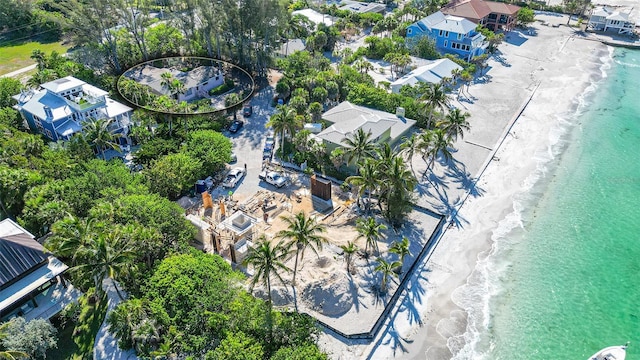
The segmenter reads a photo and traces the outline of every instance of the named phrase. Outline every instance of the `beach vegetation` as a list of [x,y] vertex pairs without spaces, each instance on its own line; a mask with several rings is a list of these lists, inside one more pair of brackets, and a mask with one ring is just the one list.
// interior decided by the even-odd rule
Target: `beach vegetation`
[[358,233],[356,240],[361,238],[365,240],[365,254],[369,254],[369,249],[374,250],[376,254],[380,254],[379,253],[378,241],[382,239],[385,236],[383,231],[387,229],[387,226],[383,224],[378,222],[374,217],[369,217],[365,218],[361,218],[357,219],[356,224],[356,229]]
[[430,60],[434,60],[440,58],[441,56],[437,50],[435,40],[434,40],[427,36],[419,36],[412,38],[408,39],[408,46],[410,54],[417,57]]
[[287,248],[295,254],[292,283],[295,287],[296,274],[299,260],[303,261],[305,250],[309,247],[317,256],[318,250],[322,250],[322,245],[327,242],[326,238],[320,235],[326,231],[325,225],[319,223],[313,218],[307,216],[302,210],[293,216],[289,217],[281,217],[287,226],[287,228],[278,232],[276,236],[288,240]]
[[569,15],[567,21],[567,27],[570,23],[571,19],[578,11],[580,7],[580,5],[578,1],[564,1],[563,4],[565,12]]
[[284,286],[285,282],[280,274],[291,271],[284,263],[288,256],[288,250],[283,243],[272,244],[263,235],[259,240],[259,242],[256,247],[250,249],[248,254],[243,263],[245,265],[252,265],[254,272],[250,285],[250,291],[252,291],[254,286],[259,282],[264,286],[267,294],[267,305],[271,308],[272,306],[271,285],[272,277]]
[[460,111],[461,110],[457,108],[455,108],[450,110],[444,118],[444,119],[437,123],[437,127],[443,129],[446,134],[453,140],[455,141],[458,137],[463,138],[464,136],[464,132],[470,130],[470,126],[467,119],[470,115],[469,113]]
[[280,134],[280,141],[281,145],[280,152],[284,158],[285,152],[286,136],[292,136],[301,125],[297,121],[296,116],[297,114],[295,109],[287,105],[279,105],[276,113],[270,116],[269,120],[266,125],[268,128],[272,128],[276,133]]
[[392,253],[397,254],[399,257],[399,262],[403,265],[405,257],[411,255],[410,248],[409,240],[407,237],[403,237],[400,241],[394,241],[389,248],[389,252]]
[[341,245],[340,247],[343,251],[345,259],[347,273],[351,274],[353,273],[352,266],[353,255],[358,251],[358,247],[353,241],[349,241],[346,245]]
[[382,258],[377,258],[377,266],[373,269],[381,274],[380,291],[383,294],[387,293],[389,280],[393,278],[398,276],[395,270],[398,267],[402,266],[401,262],[395,261],[391,262],[386,260]]

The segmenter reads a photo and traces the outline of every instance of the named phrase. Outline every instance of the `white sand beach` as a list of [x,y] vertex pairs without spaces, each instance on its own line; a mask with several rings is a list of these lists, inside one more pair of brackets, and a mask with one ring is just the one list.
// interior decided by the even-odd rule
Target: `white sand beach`
[[[535,180],[537,165],[551,158],[551,146],[560,141],[565,118],[575,113],[578,103],[588,87],[601,76],[601,64],[609,58],[609,48],[597,42],[583,39],[566,26],[567,18],[556,14],[536,15],[539,21],[532,24],[531,31],[515,31],[500,47],[501,54],[492,58],[486,76],[477,80],[453,105],[470,112],[471,131],[455,144],[455,168],[441,167],[431,179],[435,187],[423,180],[424,186],[420,188],[420,203],[442,213],[453,215],[453,225],[443,235],[434,251],[414,274],[389,319],[372,343],[346,343],[326,334],[320,338],[321,345],[335,359],[450,359],[454,350],[458,359],[469,359],[465,332],[478,326],[484,319],[468,319],[465,309],[471,306],[485,306],[488,290],[478,294],[469,293],[466,283],[485,275],[474,268],[490,253],[496,233],[520,224],[515,215],[513,197],[527,190]],[[426,165],[416,157],[414,165],[418,174]]]

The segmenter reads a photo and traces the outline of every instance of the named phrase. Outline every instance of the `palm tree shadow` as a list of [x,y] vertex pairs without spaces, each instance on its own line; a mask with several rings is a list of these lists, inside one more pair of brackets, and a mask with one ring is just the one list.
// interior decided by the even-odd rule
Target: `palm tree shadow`
[[407,339],[399,334],[392,323],[387,333],[389,338],[381,344],[389,346],[393,349],[394,356],[398,349],[403,353],[407,353],[408,349],[406,348],[405,344],[411,344],[414,340]]
[[450,201],[446,192],[439,192],[436,188],[435,190],[440,201],[440,204],[432,204],[437,212],[446,216],[450,219],[450,226],[454,225],[458,228],[464,227],[462,226],[470,223],[465,219],[459,216],[458,212],[457,205],[460,199],[456,199],[455,201]]
[[452,162],[452,166],[448,167],[445,173],[446,176],[452,179],[452,182],[459,184],[458,188],[462,189],[469,193],[472,197],[478,197],[484,195],[485,191],[481,188],[477,187],[477,178],[473,178],[470,173],[466,170],[466,166],[462,163],[454,159]]
[[413,276],[406,287],[410,289],[401,304],[398,310],[399,313],[407,312],[409,322],[411,325],[415,324],[422,325],[422,317],[415,304],[422,304],[422,299],[426,293],[426,289],[421,282],[424,281],[428,282],[428,280],[422,273],[422,271],[431,271],[427,269],[423,269],[417,276]]

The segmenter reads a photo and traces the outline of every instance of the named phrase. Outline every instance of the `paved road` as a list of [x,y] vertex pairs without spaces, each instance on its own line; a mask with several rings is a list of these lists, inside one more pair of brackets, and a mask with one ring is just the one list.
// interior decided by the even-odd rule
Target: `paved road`
[[29,71],[35,69],[37,65],[35,64],[22,68],[17,70],[6,74],[0,75],[0,77],[14,77],[18,75]]
[[[233,150],[238,159],[237,163],[230,165],[233,167],[243,167],[246,163],[247,169],[247,174],[236,187],[234,190],[234,199],[241,200],[249,197],[262,188],[269,188],[269,185],[260,182],[258,176],[262,168],[262,152],[264,145],[266,134],[272,130],[265,128],[269,118],[276,110],[271,104],[274,92],[272,87],[268,86],[255,93],[250,102],[253,107],[253,113],[250,117],[244,118],[245,124],[241,130],[234,134],[227,132],[224,134],[229,137],[233,145]],[[212,191],[212,195],[214,199],[218,196],[227,194],[229,190],[220,186]],[[241,111],[237,116],[242,119]]]

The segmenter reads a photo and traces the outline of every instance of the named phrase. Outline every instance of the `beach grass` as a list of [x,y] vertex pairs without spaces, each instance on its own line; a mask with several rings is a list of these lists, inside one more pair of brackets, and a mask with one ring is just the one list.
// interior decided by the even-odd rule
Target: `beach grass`
[[12,43],[0,47],[0,75],[9,73],[27,66],[34,64],[34,60],[30,58],[32,51],[38,49],[47,54],[56,51],[61,54],[66,53],[70,46],[63,45],[62,42],[42,42],[30,40],[26,42]]

